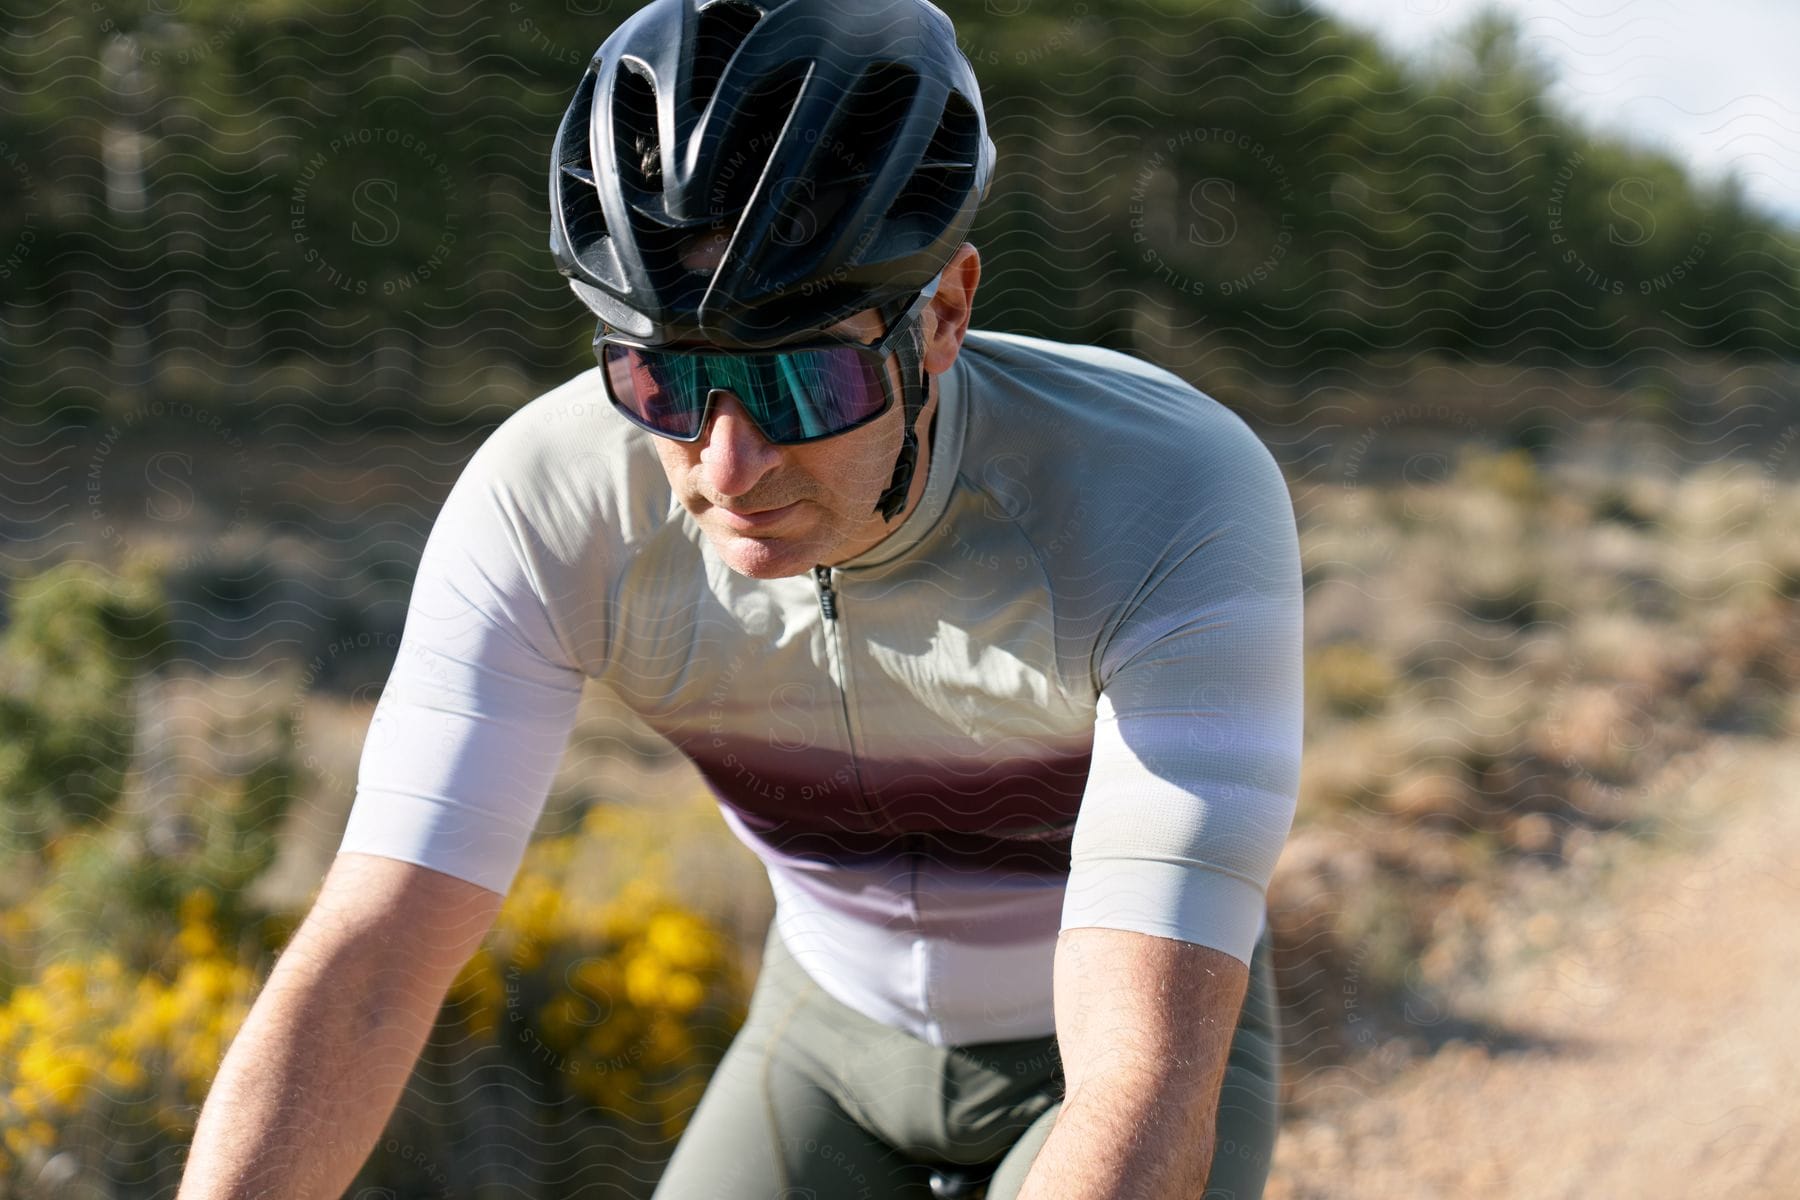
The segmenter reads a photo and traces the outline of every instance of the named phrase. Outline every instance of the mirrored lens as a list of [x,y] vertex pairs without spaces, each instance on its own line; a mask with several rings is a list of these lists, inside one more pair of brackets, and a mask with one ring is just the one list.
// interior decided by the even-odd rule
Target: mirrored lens
[[697,433],[705,409],[706,393],[696,388],[693,378],[682,384],[679,359],[686,356],[661,355],[614,344],[603,346],[602,362],[615,401],[648,428],[676,437],[691,438]]
[[874,418],[884,411],[889,398],[881,377],[882,364],[851,347],[752,355],[706,355],[642,349],[606,343],[601,357],[615,400],[648,428],[676,437],[691,438],[697,434],[711,390],[731,391],[770,442],[790,443],[834,435]]
[[842,348],[718,360],[733,365],[724,376],[730,380],[713,384],[735,393],[770,440],[791,442],[827,436],[847,430],[879,414],[887,404],[876,361],[852,349]]

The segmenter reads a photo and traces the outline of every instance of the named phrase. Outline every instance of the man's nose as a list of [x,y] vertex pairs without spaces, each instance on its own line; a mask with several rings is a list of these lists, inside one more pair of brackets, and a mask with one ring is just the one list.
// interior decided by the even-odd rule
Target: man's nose
[[779,448],[768,442],[735,395],[728,391],[715,391],[707,429],[701,439],[700,461],[715,494],[729,498],[746,494],[780,462]]

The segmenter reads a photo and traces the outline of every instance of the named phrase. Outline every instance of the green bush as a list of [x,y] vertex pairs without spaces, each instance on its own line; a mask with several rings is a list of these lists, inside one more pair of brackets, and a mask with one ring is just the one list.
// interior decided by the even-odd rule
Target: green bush
[[168,645],[166,616],[158,589],[143,570],[118,576],[86,563],[68,562],[16,584],[4,637],[0,639],[0,804],[4,805],[0,853],[37,851],[69,830],[107,819],[119,803],[132,749],[133,682],[160,661]]

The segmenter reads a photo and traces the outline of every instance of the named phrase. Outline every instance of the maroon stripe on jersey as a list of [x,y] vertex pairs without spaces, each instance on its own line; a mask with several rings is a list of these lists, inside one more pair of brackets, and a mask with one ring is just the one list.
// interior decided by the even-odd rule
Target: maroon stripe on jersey
[[733,810],[752,833],[780,855],[851,865],[872,865],[905,854],[923,854],[946,867],[1020,872],[1035,876],[1067,874],[1073,825],[1087,779],[1088,751],[1043,759],[1020,757],[966,767],[956,762],[850,760],[845,754],[811,748],[786,751],[762,743],[714,737],[693,739],[707,744],[685,748],[718,799]]

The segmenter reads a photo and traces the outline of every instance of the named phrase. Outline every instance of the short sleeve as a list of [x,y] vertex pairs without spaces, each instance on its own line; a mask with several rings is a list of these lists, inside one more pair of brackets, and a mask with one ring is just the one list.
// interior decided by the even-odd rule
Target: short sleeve
[[1163,511],[1181,513],[1159,562],[1146,576],[1100,653],[1097,717],[1089,776],[1075,828],[1062,927],[1104,926],[1209,945],[1248,963],[1263,923],[1268,883],[1292,822],[1298,783],[1302,733],[1302,597],[1297,536],[1287,487],[1266,447],[1236,418],[1225,414],[1221,439]]
[[511,885],[569,739],[585,677],[559,641],[531,567],[541,558],[505,489],[492,481],[492,457],[479,453],[459,479],[428,537],[411,597],[398,656],[375,712],[361,758],[356,796],[340,849],[414,862],[504,894]]

